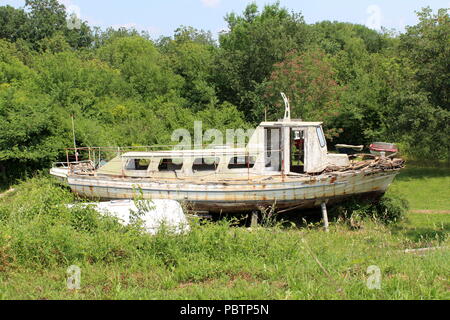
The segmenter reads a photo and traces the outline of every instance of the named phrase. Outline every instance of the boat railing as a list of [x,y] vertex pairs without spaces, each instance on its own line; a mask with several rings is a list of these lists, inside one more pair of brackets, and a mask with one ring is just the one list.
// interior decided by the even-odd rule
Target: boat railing
[[70,163],[66,162],[57,162],[52,164],[52,168],[68,169],[70,165]]
[[71,165],[76,165],[84,162],[85,161],[91,161],[95,169],[101,166],[103,162],[108,161],[115,157],[122,155],[125,153],[135,151],[141,151],[146,152],[159,150],[163,150],[163,148],[168,148],[174,146],[126,146],[124,147],[87,147],[67,148],[65,149],[66,157],[66,162],[59,162],[55,164],[61,167],[65,167],[69,168]]
[[[65,149],[66,155],[66,161],[55,163],[60,167],[68,167],[72,164],[82,163],[84,161],[93,161],[95,169],[99,167],[106,161],[109,161],[115,157],[123,155],[130,152],[148,152],[169,151],[173,151],[176,146],[179,150],[183,150],[180,146],[172,145],[155,145],[151,146],[133,146],[111,147],[89,147],[67,148]],[[219,145],[195,145],[187,147],[192,150],[217,149],[227,150],[233,148],[229,146]],[[252,155],[260,151],[255,149],[256,150],[247,150],[248,155]],[[281,150],[267,150],[267,152],[278,152]],[[219,150],[217,154],[221,154]]]
[[86,160],[84,161],[60,162],[56,162],[52,164],[52,167],[55,168],[66,169],[70,169],[71,166],[75,166],[80,164],[89,163],[94,163],[90,160]]
[[[98,174],[122,177],[128,176],[137,177],[146,177],[155,172],[164,172],[169,180],[172,171],[177,176],[181,171],[181,175],[198,174],[204,176],[225,173],[229,174],[238,172],[242,175],[247,174],[249,178],[256,172],[272,173],[285,171],[284,150],[280,148],[266,148],[262,146],[249,146],[242,148],[235,148],[231,146],[225,149],[222,144],[216,147],[209,145],[204,148],[204,146],[186,148],[183,152],[176,152],[181,150],[176,150],[173,145],[112,147],[90,147],[66,148],[66,161],[57,163],[58,167],[67,169],[67,175],[94,176]],[[290,163],[292,167],[292,172],[301,172],[304,165],[302,154],[299,149],[299,153],[292,153]],[[159,155],[158,151],[174,151],[173,153],[165,152]],[[198,152],[189,152],[191,149]]]
[[70,173],[85,174],[92,174],[95,170],[95,166],[93,161],[89,160],[87,160],[83,161],[73,162],[69,163],[68,169]]
[[[53,167],[60,168],[64,168],[71,172],[91,173],[101,168],[113,158],[120,157],[127,153],[134,152],[147,152],[170,151],[174,151],[175,147],[180,151],[180,146],[170,145],[155,145],[151,146],[100,147],[90,147],[66,148],[66,161],[55,163]],[[193,150],[208,150],[206,158],[214,158],[223,156],[225,151],[229,157],[229,150],[234,149],[238,150],[234,156],[235,161],[244,161],[240,158],[245,158],[247,163],[252,157],[256,157],[262,152],[266,152],[266,159],[259,159],[258,162],[267,161],[274,158],[280,158],[279,161],[281,164],[281,158],[282,150],[276,149],[263,150],[260,148],[249,149],[244,147],[240,148],[233,148],[232,146],[216,145],[196,145],[186,147],[186,149]],[[193,154],[185,157],[199,157],[199,155]],[[262,164],[267,167],[267,163]],[[248,168],[252,167],[249,163]],[[176,157],[178,162],[179,156]]]

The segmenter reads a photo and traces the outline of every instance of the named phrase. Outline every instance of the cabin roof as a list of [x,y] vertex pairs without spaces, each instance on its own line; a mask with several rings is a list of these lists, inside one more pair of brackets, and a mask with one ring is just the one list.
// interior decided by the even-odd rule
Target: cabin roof
[[315,127],[320,126],[324,123],[322,122],[306,122],[299,120],[279,120],[281,121],[273,122],[263,122],[259,125],[262,127]]
[[251,153],[248,149],[242,148],[225,148],[221,149],[209,149],[187,150],[159,151],[157,152],[132,152],[126,153],[121,156],[124,158],[131,158],[135,159],[144,158],[150,158],[157,157],[155,158],[174,157],[183,157],[187,156],[200,157],[218,157],[226,155],[231,155],[242,156]]

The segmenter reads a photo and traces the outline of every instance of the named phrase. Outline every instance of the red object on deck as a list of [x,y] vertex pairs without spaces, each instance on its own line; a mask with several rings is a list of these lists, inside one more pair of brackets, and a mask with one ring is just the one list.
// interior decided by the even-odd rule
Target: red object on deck
[[398,148],[395,144],[385,143],[374,143],[370,145],[370,150],[372,151],[379,152],[383,152],[396,153],[400,150]]

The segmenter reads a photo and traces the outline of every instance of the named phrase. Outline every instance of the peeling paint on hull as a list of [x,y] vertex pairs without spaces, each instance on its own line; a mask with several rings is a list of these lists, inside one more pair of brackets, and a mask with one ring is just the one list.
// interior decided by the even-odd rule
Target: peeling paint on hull
[[377,170],[369,173],[365,172],[352,172],[340,175],[325,175],[313,177],[290,177],[286,180],[281,176],[272,178],[270,182],[252,182],[245,180],[238,180],[231,183],[219,182],[171,181],[157,181],[150,179],[138,179],[111,177],[78,176],[74,175],[68,177],[68,182],[73,192],[83,197],[103,200],[120,199],[132,199],[136,194],[136,190],[141,189],[144,199],[167,199],[190,203],[197,210],[213,212],[242,212],[255,210],[262,206],[276,205],[278,209],[299,208],[309,208],[319,206],[324,201],[337,202],[349,196],[363,194],[383,194],[399,172],[395,170],[387,171]]

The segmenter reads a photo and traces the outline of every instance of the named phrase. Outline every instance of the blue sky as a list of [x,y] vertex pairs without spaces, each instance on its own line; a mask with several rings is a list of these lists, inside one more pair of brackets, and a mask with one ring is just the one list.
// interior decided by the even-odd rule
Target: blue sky
[[[125,26],[148,31],[155,38],[164,35],[172,35],[174,30],[181,25],[192,26],[199,29],[210,30],[216,37],[218,32],[226,28],[226,24],[223,18],[229,12],[241,13],[248,3],[255,2],[261,7],[265,4],[275,2],[270,0],[148,0],[59,0],[89,24],[105,28],[110,26],[115,27]],[[416,24],[417,20],[414,12],[422,7],[429,6],[434,10],[450,7],[450,0],[333,0],[280,0],[281,5],[291,10],[303,13],[306,22],[313,23],[318,21],[327,20],[358,23],[367,25],[375,30],[382,26],[400,31],[404,30],[405,26]],[[0,5],[8,4],[18,8],[24,6],[25,0],[0,0]]]

